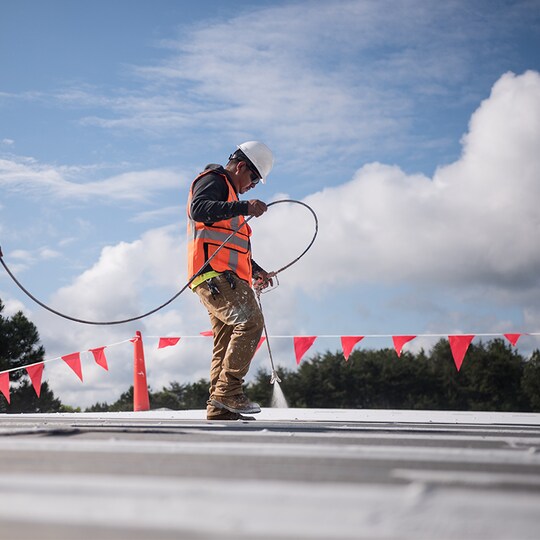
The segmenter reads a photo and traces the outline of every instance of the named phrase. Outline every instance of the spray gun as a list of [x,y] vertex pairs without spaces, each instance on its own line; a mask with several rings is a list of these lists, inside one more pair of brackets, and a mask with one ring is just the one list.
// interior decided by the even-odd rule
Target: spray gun
[[253,288],[255,291],[258,299],[260,294],[264,294],[273,290],[279,286],[279,281],[275,272],[267,273],[265,279],[259,274],[254,277],[253,284]]

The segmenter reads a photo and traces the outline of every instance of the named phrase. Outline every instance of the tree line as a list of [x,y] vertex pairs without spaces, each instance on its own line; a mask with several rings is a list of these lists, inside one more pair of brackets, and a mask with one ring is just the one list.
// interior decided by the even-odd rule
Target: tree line
[[[417,353],[405,352],[398,358],[394,349],[360,349],[353,351],[346,362],[341,352],[329,352],[314,355],[301,363],[297,369],[278,368],[282,389],[290,407],[312,408],[467,410],[540,412],[540,350],[536,350],[527,359],[503,339],[471,343],[459,373],[456,369],[448,341],[441,338],[429,352],[421,351]],[[8,318],[3,315],[4,305],[0,299],[0,371],[16,368],[43,361],[46,352],[40,343],[37,328],[21,311]],[[54,394],[46,381],[42,382],[40,399],[36,394],[25,369],[16,369],[10,373],[11,391],[11,405],[4,397],[0,397],[0,413],[41,412],[58,412],[78,410],[63,404]],[[205,378],[195,382],[183,384],[175,381],[157,391],[149,390],[151,409],[165,408],[174,410],[201,409],[206,407],[209,383]],[[249,397],[265,407],[271,406],[273,388],[270,382],[270,373],[260,369],[245,387]],[[85,410],[90,412],[111,411],[128,411],[133,409],[133,387],[124,391],[114,403],[97,403]]]
[[[281,386],[290,406],[297,407],[450,410],[517,411],[540,412],[540,353],[537,349],[528,360],[503,340],[499,339],[471,344],[459,373],[456,369],[448,341],[441,338],[429,353],[421,351],[416,354],[405,352],[398,359],[394,349],[368,350],[355,350],[346,363],[341,352],[316,355],[299,366],[295,371],[278,370],[282,382]],[[259,373],[256,380],[250,385],[250,397],[265,404],[270,404],[271,391],[268,387],[268,373]]]

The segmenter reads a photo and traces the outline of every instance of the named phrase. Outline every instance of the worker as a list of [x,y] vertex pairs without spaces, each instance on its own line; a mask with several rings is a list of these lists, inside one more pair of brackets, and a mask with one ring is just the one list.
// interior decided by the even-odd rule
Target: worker
[[[263,317],[251,285],[261,289],[272,285],[272,276],[252,260],[250,239],[251,230],[243,216],[260,217],[268,208],[263,201],[256,199],[239,201],[239,197],[255,187],[260,181],[264,183],[273,166],[274,159],[271,151],[263,142],[249,141],[239,145],[229,157],[227,165],[210,164],[196,177],[191,186],[187,205],[188,223],[188,278],[194,278],[190,286],[208,311],[213,333],[213,351],[210,373],[210,390],[207,405],[207,420],[230,420],[247,419],[244,415],[260,413],[260,405],[250,401],[243,391],[243,383],[263,331]],[[226,239],[224,246],[206,266],[207,262]]]

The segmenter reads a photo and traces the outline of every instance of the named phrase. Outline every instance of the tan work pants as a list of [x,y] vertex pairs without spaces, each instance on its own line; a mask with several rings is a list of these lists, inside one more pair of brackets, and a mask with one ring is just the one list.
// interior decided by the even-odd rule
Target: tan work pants
[[[234,275],[235,288],[231,287],[224,274],[220,274],[212,280],[219,290],[219,294],[212,295],[208,283],[204,282],[194,289],[203,305],[207,308],[212,326],[214,342],[210,376],[210,397],[225,397],[243,393],[242,386],[263,331],[263,317],[253,291],[247,282]],[[221,411],[208,403],[207,415],[217,414]]]

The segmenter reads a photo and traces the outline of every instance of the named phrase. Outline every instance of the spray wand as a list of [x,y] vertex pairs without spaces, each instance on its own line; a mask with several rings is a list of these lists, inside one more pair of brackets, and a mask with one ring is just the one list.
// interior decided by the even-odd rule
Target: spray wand
[[[279,383],[281,382],[274,365],[266,324],[264,314],[262,309],[262,305],[260,297],[263,289],[262,284],[262,280],[260,280],[255,284],[254,288],[259,306],[263,317],[263,327],[265,338],[270,360],[272,371],[271,373],[270,384]],[[276,279],[276,286],[280,285],[275,274],[272,273],[267,276]]]

